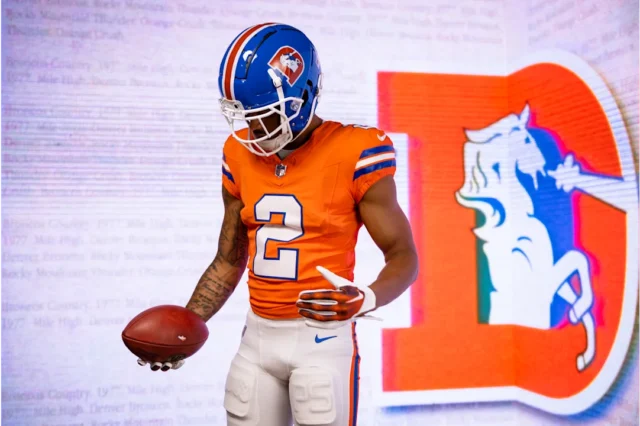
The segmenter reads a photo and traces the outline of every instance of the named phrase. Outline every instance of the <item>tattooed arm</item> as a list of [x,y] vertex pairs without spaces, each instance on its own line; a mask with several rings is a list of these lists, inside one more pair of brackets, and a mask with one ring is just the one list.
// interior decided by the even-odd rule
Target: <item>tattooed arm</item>
[[240,217],[240,212],[244,205],[241,200],[234,197],[223,187],[222,194],[225,210],[224,218],[220,233],[217,253],[213,261],[205,271],[199,281],[186,307],[207,321],[217,312],[219,311],[235,289],[245,270],[248,258],[248,241],[247,230]]

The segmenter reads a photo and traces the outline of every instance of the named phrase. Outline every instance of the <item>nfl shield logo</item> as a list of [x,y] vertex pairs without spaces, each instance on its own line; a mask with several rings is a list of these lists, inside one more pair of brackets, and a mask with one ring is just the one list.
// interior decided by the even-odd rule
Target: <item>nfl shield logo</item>
[[286,173],[287,166],[283,164],[277,164],[275,170],[275,175],[279,178],[283,177]]

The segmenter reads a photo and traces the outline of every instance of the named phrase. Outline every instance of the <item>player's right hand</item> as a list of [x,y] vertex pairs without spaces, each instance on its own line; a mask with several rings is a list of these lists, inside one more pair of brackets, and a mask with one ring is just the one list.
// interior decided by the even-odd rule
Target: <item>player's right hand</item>
[[156,371],[160,370],[165,372],[171,370],[171,369],[176,370],[180,368],[184,364],[185,360],[181,360],[174,362],[167,362],[163,363],[157,362],[152,363],[140,358],[137,361],[140,366],[144,366],[149,364],[152,371]]
[[338,328],[359,318],[367,318],[366,314],[376,309],[376,295],[368,286],[358,285],[320,266],[315,267],[320,273],[335,288],[323,290],[307,290],[300,292],[296,305],[301,316],[305,317],[306,324],[311,327],[330,329]]

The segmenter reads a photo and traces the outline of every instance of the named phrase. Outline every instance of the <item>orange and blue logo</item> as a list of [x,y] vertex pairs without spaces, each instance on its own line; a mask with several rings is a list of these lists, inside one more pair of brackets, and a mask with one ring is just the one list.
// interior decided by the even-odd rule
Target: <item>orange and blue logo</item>
[[284,46],[279,49],[269,61],[269,66],[274,69],[279,71],[283,76],[290,86],[293,86],[300,77],[304,69],[304,60],[298,51],[288,46]]
[[420,276],[411,289],[412,325],[408,328],[383,331],[383,398],[386,405],[406,405],[513,400],[556,414],[575,414],[592,407],[610,389],[623,364],[633,335],[638,291],[638,185],[630,141],[620,110],[602,78],[582,60],[565,52],[547,51],[526,58],[507,76],[392,73],[379,73],[379,127],[387,132],[408,134],[410,215],[421,263]]

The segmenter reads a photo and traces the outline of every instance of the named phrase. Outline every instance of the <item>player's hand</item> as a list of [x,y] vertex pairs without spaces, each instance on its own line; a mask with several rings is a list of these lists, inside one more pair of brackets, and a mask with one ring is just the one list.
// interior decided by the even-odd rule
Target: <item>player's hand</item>
[[377,304],[375,294],[368,286],[358,286],[354,283],[333,273],[325,268],[318,265],[317,269],[325,279],[333,285],[335,289],[319,290],[309,290],[301,292],[296,305],[301,315],[306,318],[307,325],[319,328],[338,328],[375,309]]
[[166,372],[172,369],[175,370],[179,369],[184,364],[185,360],[181,360],[174,362],[167,362],[163,363],[157,362],[152,363],[142,359],[138,357],[138,365],[143,366],[149,364],[151,370],[154,371],[158,371],[158,370]]

